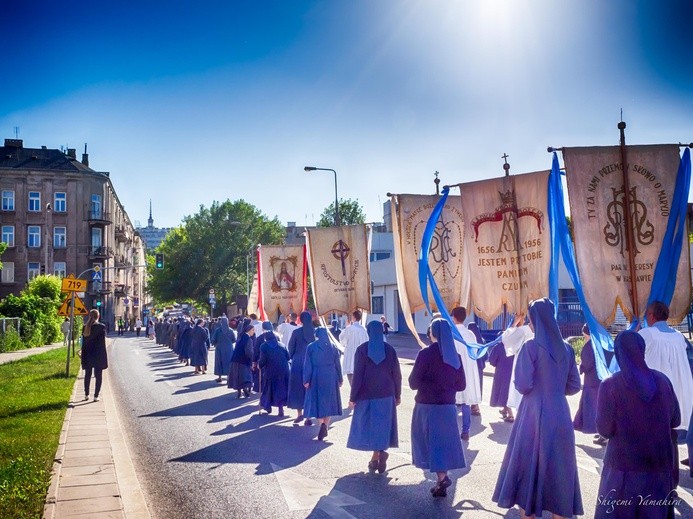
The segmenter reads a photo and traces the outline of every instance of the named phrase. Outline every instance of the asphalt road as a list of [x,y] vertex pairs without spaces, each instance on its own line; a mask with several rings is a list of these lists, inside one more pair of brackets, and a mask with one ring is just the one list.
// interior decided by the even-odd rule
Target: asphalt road
[[[390,450],[389,471],[383,475],[368,475],[366,467],[370,454],[345,449],[351,419],[347,413],[335,420],[325,443],[316,441],[318,427],[292,426],[293,414],[283,419],[270,415],[258,415],[257,397],[240,400],[211,374],[194,376],[190,367],[182,367],[169,350],[143,338],[115,338],[109,350],[109,373],[125,434],[152,516],[157,519],[196,518],[271,517],[303,518],[464,517],[468,518],[519,517],[517,510],[500,509],[490,500],[512,425],[501,421],[498,410],[487,405],[492,379],[484,376],[486,405],[481,405],[482,417],[473,417],[471,441],[464,447],[469,468],[451,473],[453,484],[446,499],[433,499],[429,492],[434,476],[411,466],[410,427],[414,393],[405,386],[398,411],[400,447]],[[591,435],[576,433],[576,448],[585,517],[592,517],[596,501],[603,449],[593,444]],[[693,518],[693,482],[685,470],[681,472],[679,517]],[[403,342],[399,348],[404,380],[409,376],[416,347]],[[348,399],[347,381],[341,391],[344,408]],[[569,399],[574,414],[579,397]],[[213,366],[213,350],[208,361]]]

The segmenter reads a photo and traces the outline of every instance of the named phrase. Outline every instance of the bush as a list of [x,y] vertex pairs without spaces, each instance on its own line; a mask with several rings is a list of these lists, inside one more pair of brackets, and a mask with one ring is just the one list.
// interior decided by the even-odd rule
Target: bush
[[6,328],[5,334],[0,334],[0,353],[16,351],[25,348],[24,344],[19,334],[15,329],[14,326],[11,325]]
[[571,337],[566,340],[571,346],[575,352],[576,362],[579,364],[582,349],[585,343],[585,338],[582,336],[574,336],[576,337]]

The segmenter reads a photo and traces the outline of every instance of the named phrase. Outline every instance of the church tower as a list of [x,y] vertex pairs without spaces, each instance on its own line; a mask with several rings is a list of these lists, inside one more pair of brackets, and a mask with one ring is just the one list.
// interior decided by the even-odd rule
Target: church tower
[[152,203],[150,198],[150,209],[148,221],[148,228],[152,229],[153,227],[152,207]]

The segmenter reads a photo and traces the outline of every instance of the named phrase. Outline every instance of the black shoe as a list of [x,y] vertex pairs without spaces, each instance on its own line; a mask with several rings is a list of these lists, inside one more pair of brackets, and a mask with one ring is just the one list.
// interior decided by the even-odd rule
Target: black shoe
[[240,399],[241,397],[241,390],[238,390],[237,393],[237,398]]
[[446,490],[452,483],[448,476],[445,476],[445,478],[436,484],[431,490],[433,497],[445,497],[448,495]]
[[301,415],[292,421],[293,425],[299,425],[300,423],[303,419],[303,415]]
[[304,422],[304,426],[312,426],[313,424],[312,420],[310,419],[306,419]]
[[385,472],[387,468],[387,459],[389,458],[389,454],[388,453],[384,451],[380,451],[377,470],[381,474]]
[[688,458],[681,460],[681,464],[685,466],[690,466],[690,459]]
[[600,436],[598,439],[593,440],[593,443],[597,445],[604,446],[606,446],[608,443],[608,439]]
[[379,460],[370,460],[368,464],[368,470],[370,474],[374,474],[378,468],[379,462]]
[[328,433],[327,429],[327,425],[324,423],[322,423],[318,434],[318,440],[321,441],[326,437]]
[[462,432],[460,436],[463,441],[469,441],[470,437],[469,432]]

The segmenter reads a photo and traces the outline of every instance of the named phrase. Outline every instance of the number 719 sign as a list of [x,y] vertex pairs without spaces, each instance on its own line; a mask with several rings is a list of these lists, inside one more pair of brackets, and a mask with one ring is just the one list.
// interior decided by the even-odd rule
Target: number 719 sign
[[85,292],[87,288],[87,280],[75,278],[73,274],[71,274],[67,277],[62,279],[62,283],[61,290],[64,292]]

